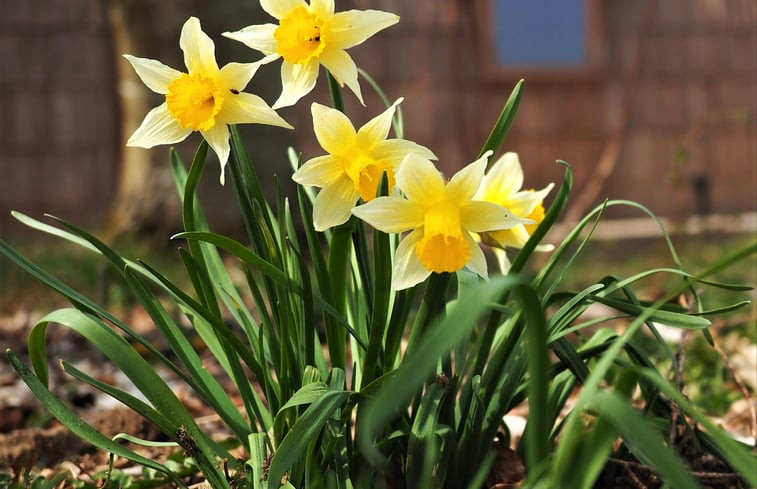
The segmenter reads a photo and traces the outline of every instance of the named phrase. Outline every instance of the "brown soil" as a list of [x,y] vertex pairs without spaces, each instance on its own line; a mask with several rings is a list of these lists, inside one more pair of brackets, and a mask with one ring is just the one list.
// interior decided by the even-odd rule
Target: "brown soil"
[[[72,433],[65,427],[54,421],[42,428],[19,428],[6,433],[0,433],[0,472],[11,472],[16,481],[29,474],[54,474],[65,464],[76,466],[77,476],[89,480],[95,472],[106,469],[109,461],[109,454],[89,445]],[[107,436],[111,437],[118,433],[128,433],[140,438],[151,440],[165,439],[153,426],[131,410],[124,408],[116,408],[95,414],[91,422],[94,427]],[[140,447],[143,453],[146,448]]]

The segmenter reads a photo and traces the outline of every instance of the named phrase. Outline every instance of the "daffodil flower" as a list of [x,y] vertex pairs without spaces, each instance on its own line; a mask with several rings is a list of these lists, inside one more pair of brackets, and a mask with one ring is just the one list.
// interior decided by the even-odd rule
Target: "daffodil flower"
[[322,187],[314,202],[314,228],[321,231],[346,222],[352,209],[360,198],[366,202],[375,198],[382,175],[386,173],[391,193],[395,183],[395,175],[406,155],[410,154],[429,159],[436,159],[435,155],[425,147],[405,139],[387,139],[395,108],[403,99],[398,99],[395,103],[356,131],[349,119],[340,111],[315,103],[311,107],[315,134],[322,148],[330,154],[311,159],[294,173],[293,180],[302,185]]
[[215,59],[214,42],[202,31],[199,19],[191,17],[184,24],[181,32],[180,43],[188,73],[184,73],[169,67],[156,60],[124,55],[148,88],[165,96],[165,102],[150,111],[140,126],[127,141],[127,145],[148,148],[161,144],[169,144],[183,141],[192,131],[199,131],[218,156],[221,164],[221,183],[224,184],[224,170],[230,151],[228,124],[258,123],[290,128],[292,127],[258,96],[242,92],[258,68],[258,64],[230,63],[219,69]]
[[278,20],[279,24],[252,25],[236,32],[225,32],[224,36],[241,42],[251,48],[264,53],[264,58],[259,62],[267,63],[283,57],[281,72],[282,94],[272,107],[278,108],[292,105],[314,88],[321,63],[331,73],[340,85],[347,85],[362,103],[362,97],[358,80],[357,66],[345,50],[361,43],[376,33],[398,22],[398,15],[376,10],[352,10],[334,13],[334,0],[311,0],[309,4],[304,0],[260,0],[261,7],[269,14]]
[[367,222],[375,228],[387,233],[398,233],[409,232],[398,245],[395,255],[392,282],[392,288],[396,290],[405,289],[423,281],[432,273],[454,272],[466,267],[482,277],[487,278],[486,260],[483,253],[471,234],[509,228],[528,222],[514,217],[502,206],[473,198],[483,178],[487,160],[492,152],[487,152],[484,156],[459,171],[446,183],[432,162],[418,155],[408,155],[396,175],[396,184],[404,196],[390,196],[380,197],[353,209],[352,213]]
[[[523,183],[523,171],[517,154],[513,152],[508,152],[498,159],[491,167],[484,177],[481,185],[475,197],[481,200],[498,204],[510,210],[514,216],[532,220],[534,224],[520,224],[508,229],[498,230],[482,233],[481,237],[484,242],[495,247],[495,252],[503,272],[509,270],[509,262],[504,251],[506,247],[522,248],[538,225],[545,218],[545,210],[543,204],[543,200],[553,187],[552,183],[538,191],[532,189],[521,190]],[[554,247],[548,244],[537,246],[536,251],[551,251]]]

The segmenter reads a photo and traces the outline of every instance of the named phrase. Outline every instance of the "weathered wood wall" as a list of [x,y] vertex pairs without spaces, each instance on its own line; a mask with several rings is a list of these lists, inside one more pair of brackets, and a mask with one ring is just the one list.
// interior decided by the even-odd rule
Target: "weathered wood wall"
[[[757,83],[757,2],[746,0],[586,0],[592,16],[592,67],[584,72],[493,70],[489,44],[491,30],[488,0],[337,0],[337,9],[376,8],[399,13],[402,22],[350,51],[357,62],[378,80],[391,98],[405,96],[406,136],[432,148],[440,157],[440,165],[449,175],[473,159],[517,79],[526,78],[525,98],[504,149],[520,152],[528,184],[536,187],[561,179],[562,170],[552,162],[559,158],[572,163],[576,177],[574,202],[593,205],[606,197],[637,199],[661,214],[679,218],[702,211],[735,212],[754,210],[757,164],[755,154],[755,87]],[[83,224],[102,222],[115,194],[125,133],[132,131],[118,109],[117,74],[126,62],[116,56],[106,0],[8,0],[0,17],[0,186],[0,236],[15,229],[7,215],[11,208],[34,214],[51,212]],[[229,1],[215,4],[186,0],[174,3],[153,2],[152,13],[144,22],[161,41],[159,46],[142,40],[136,55],[158,58],[179,67],[178,32],[186,17],[197,14],[220,48],[237,50],[218,58],[224,62],[257,60],[256,54],[218,35],[224,30],[235,30],[266,17],[254,2]],[[321,154],[310,128],[309,100],[329,101],[322,78],[316,93],[282,113],[296,128],[296,146],[306,159]],[[282,150],[287,138],[267,144],[282,133],[252,127],[243,129],[255,141],[265,141],[256,148],[263,177],[278,171],[286,182],[289,173]],[[359,123],[383,110],[367,83],[363,83],[368,108],[360,109],[349,92],[345,97],[351,114]],[[278,65],[261,68],[252,83],[272,103],[278,89]],[[228,217],[233,203],[213,190],[207,204]],[[593,189],[600,167],[612,169],[603,186]],[[165,151],[136,150],[142,159],[153,153],[164,159]],[[197,143],[196,137],[184,146],[188,156]],[[133,8],[144,0],[118,3]],[[215,161],[209,161],[208,171],[215,173]]]
[[102,217],[107,209],[114,189],[119,155],[119,118],[116,100],[115,75],[109,24],[104,3],[98,0],[57,0],[53,2],[4,0],[0,17],[0,107],[3,113],[0,122],[0,233],[6,236],[6,230],[12,226],[9,211],[15,209],[37,215],[47,211],[71,219],[91,222]]

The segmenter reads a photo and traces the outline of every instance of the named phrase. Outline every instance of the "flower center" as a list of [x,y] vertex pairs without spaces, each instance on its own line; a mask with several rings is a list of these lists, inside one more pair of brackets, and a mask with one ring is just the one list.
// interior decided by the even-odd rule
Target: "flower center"
[[298,64],[306,64],[314,57],[318,57],[323,51],[326,45],[329,30],[325,28],[325,22],[303,6],[299,6],[280,21],[280,25],[274,32],[274,37],[277,42],[277,51],[287,62]]
[[467,263],[471,256],[468,244],[463,235],[461,225],[459,208],[443,201],[427,211],[424,220],[424,235],[416,245],[415,251],[423,266],[427,269],[436,273],[453,272],[462,268]]
[[173,81],[168,87],[166,98],[168,109],[171,116],[178,120],[181,127],[186,128],[191,127],[194,131],[211,129],[216,124],[215,117],[222,108],[225,94],[217,85],[214,79],[200,74],[190,75],[182,73],[182,76]]
[[364,202],[368,202],[376,197],[383,173],[387,173],[388,183],[388,191],[391,192],[395,184],[394,170],[391,164],[384,160],[374,160],[370,155],[365,153],[355,146],[348,151],[342,158],[344,163],[345,171],[353,183],[361,198]]

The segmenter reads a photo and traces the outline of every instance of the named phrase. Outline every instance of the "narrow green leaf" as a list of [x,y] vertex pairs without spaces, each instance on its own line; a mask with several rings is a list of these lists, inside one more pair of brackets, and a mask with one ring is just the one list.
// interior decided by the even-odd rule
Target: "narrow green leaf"
[[[181,426],[192,437],[200,449],[197,458],[198,463],[209,480],[221,487],[227,487],[225,479],[212,459],[213,455],[223,458],[231,458],[228,453],[204,434],[195,423],[192,417],[167,384],[133,347],[98,318],[84,313],[76,309],[59,309],[48,314],[36,323],[30,335],[30,351],[37,350],[35,369],[39,371],[47,371],[44,338],[44,331],[49,323],[58,323],[78,332],[109,358],[134,384],[164,417],[172,422],[174,437]],[[39,363],[44,359],[44,364]]]
[[[352,232],[357,219],[353,216],[345,223],[336,227],[333,231],[328,258],[328,271],[332,296],[332,305],[340,314],[345,315],[346,311],[348,265],[351,256],[352,240]],[[332,365],[339,368],[344,368],[346,363],[345,350],[345,336],[339,327],[326,323],[326,340]]]
[[280,409],[279,412],[283,411],[288,408],[312,403],[328,391],[330,390],[329,386],[323,382],[314,382],[303,385]]
[[424,394],[418,410],[415,414],[407,447],[407,458],[405,464],[405,472],[407,487],[432,487],[431,483],[433,467],[438,461],[440,449],[437,445],[435,432],[437,425],[440,405],[446,390],[437,384],[430,384]]
[[75,378],[88,384],[119,401],[141,416],[150,421],[164,433],[171,435],[176,431],[176,427],[174,423],[169,420],[158,411],[148,404],[127,392],[117,388],[88,375],[62,359],[60,365],[64,371]]
[[548,412],[547,394],[550,380],[548,374],[549,369],[546,320],[538,296],[529,286],[517,286],[515,289],[522,305],[526,332],[528,340],[527,346],[529,378],[528,388],[529,408],[528,422],[524,435],[526,443],[526,467],[537,467],[548,458],[549,450],[549,437],[551,429]]
[[756,462],[754,452],[750,453],[750,449],[732,438],[718,426],[705,414],[684,397],[677,389],[666,380],[660,376],[660,373],[651,369],[635,367],[634,371],[656,385],[658,389],[671,399],[686,413],[705,428],[706,432],[703,436],[711,439],[726,462],[730,465],[753,487],[757,487],[757,471],[755,471]]
[[642,415],[631,406],[628,400],[623,399],[615,392],[602,392],[597,394],[592,405],[600,417],[610,422],[621,435],[624,441],[632,451],[642,462],[656,470],[663,480],[674,487],[687,488],[700,488],[701,486],[686,468],[681,460],[671,449],[664,445],[663,441]]
[[406,355],[401,365],[388,376],[382,377],[381,389],[368,404],[364,415],[359,421],[357,428],[358,437],[357,442],[362,454],[369,460],[375,463],[381,462],[381,456],[373,445],[375,436],[418,391],[436,370],[436,362],[451,349],[474,328],[480,316],[486,312],[492,299],[504,289],[511,287],[517,282],[515,278],[500,276],[471,288],[434,328],[429,328],[425,337],[421,338],[412,352]]
[[62,238],[92,251],[99,252],[94,246],[87,241],[73,234],[56,227],[44,223],[18,211],[11,211],[12,218],[13,217],[29,227],[46,233],[58,237]]
[[[238,437],[243,438],[248,434],[250,428],[219,382],[208,371],[191,343],[182,330],[171,318],[158,299],[147,289],[133,270],[126,268],[125,273],[128,285],[138,298],[158,329],[166,340],[171,350],[182,363],[190,375],[188,382],[198,393],[221,417]],[[245,388],[248,384],[245,376],[244,381],[239,387],[241,391],[249,395],[242,398],[246,402],[258,395],[253,391]],[[256,405],[261,406],[263,401],[258,401]],[[248,409],[248,416],[253,413]],[[254,411],[261,415],[263,413]]]
[[282,476],[304,453],[308,445],[316,438],[327,421],[349,396],[349,392],[343,391],[329,390],[311,404],[293,426],[280,443],[270,464],[267,485],[268,489],[277,489]]
[[344,113],[345,111],[342,89],[339,83],[329,71],[326,71],[327,80],[332,102],[332,106],[339,111]]
[[46,410],[79,437],[95,446],[144,466],[151,468],[167,475],[179,487],[186,488],[182,481],[172,472],[163,466],[132,451],[115,442],[96,430],[77,415],[51,392],[45,386],[32,372],[11,350],[7,349],[6,354],[12,366],[38,399],[42,402]]
[[505,138],[514,119],[521,99],[524,85],[524,80],[520,79],[515,86],[503,108],[498,119],[492,129],[487,139],[479,153],[477,158],[479,158],[488,151],[497,152]]
[[[573,174],[569,164],[561,160],[556,161],[565,168],[563,182],[555,198],[546,213],[544,218],[533,232],[526,243],[516,256],[511,264],[510,273],[519,273],[525,265],[528,259],[560,216],[565,208],[573,185]],[[538,278],[534,283],[537,288],[539,284]]]
[[126,433],[118,433],[111,438],[115,441],[124,440],[139,445],[149,447],[178,447],[180,446],[177,442],[172,442],[156,441],[141,439]]
[[266,447],[268,440],[266,433],[254,433],[249,435],[248,441],[250,457],[246,463],[252,470],[253,489],[265,489],[265,471],[264,466],[266,465],[267,453]]
[[638,316],[642,314],[646,314],[646,320],[686,329],[700,329],[708,327],[711,323],[706,318],[673,312],[660,309],[649,308],[634,304],[621,300],[608,298],[592,294],[589,297],[593,300],[622,312],[626,313],[632,316]]
[[[291,283],[286,275],[272,265],[261,258],[243,245],[232,239],[215,233],[199,232],[184,232],[174,236],[195,239],[212,243],[228,251],[236,256],[241,260],[251,266],[262,270],[266,275],[285,286],[295,288],[295,284]],[[349,332],[364,349],[367,348],[366,342],[352,327],[336,309],[325,301],[322,297],[315,295],[314,297],[318,304],[322,308]]]
[[[223,290],[222,298],[230,312],[240,324],[246,324],[257,325],[250,311],[245,308],[234,307],[234,305],[243,303],[231,279],[217,250],[208,244],[200,247],[203,257],[204,266],[212,284],[217,284],[218,288]],[[184,203],[189,176],[177,153],[171,150],[171,167],[180,198]],[[208,225],[201,208],[195,196],[193,206],[194,215],[192,219],[194,228],[185,230],[190,231],[208,231]],[[161,286],[162,282],[149,275],[146,276]],[[141,266],[134,267],[139,270]]]

